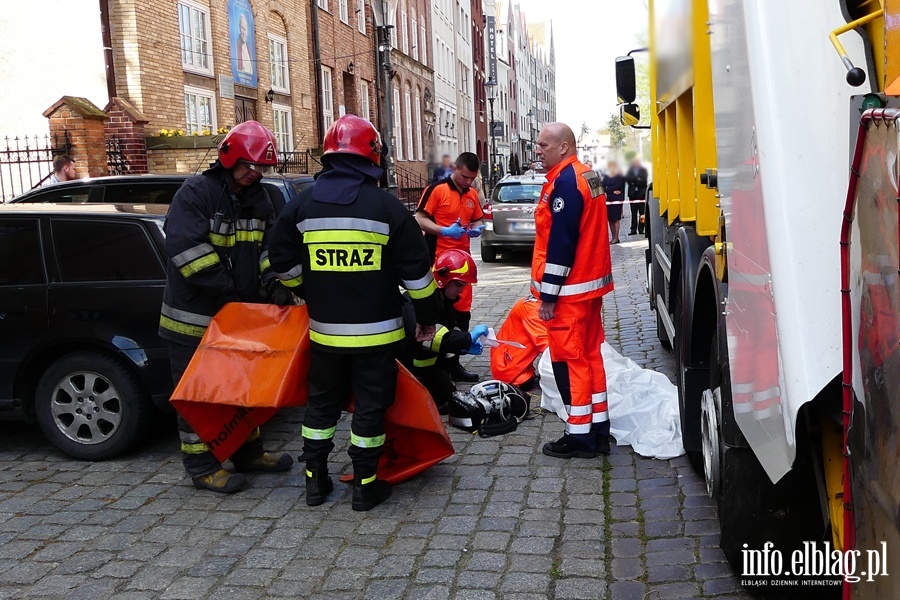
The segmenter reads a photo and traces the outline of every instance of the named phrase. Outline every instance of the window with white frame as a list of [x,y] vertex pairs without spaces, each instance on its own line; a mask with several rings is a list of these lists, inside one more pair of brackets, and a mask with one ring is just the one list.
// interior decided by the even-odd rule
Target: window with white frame
[[348,0],[339,0],[339,16],[340,20],[344,23],[349,24],[349,19]]
[[216,131],[215,92],[207,89],[185,86],[184,93],[186,132],[189,136],[195,133],[203,135],[209,135]]
[[406,145],[408,152],[408,156],[409,160],[414,160],[413,126],[411,93],[409,88],[407,87],[404,92],[405,121],[406,131]]
[[177,5],[178,11],[180,37],[181,43],[182,65],[185,70],[208,74],[212,74],[212,55],[210,43],[210,30],[209,9],[201,4],[187,0],[180,0]]
[[269,50],[269,56],[271,76],[271,86],[273,90],[287,94],[290,94],[287,48],[287,40],[277,35],[268,34]]
[[326,66],[321,66],[321,73],[322,105],[323,123],[325,131],[334,123],[332,76],[332,69]]
[[391,47],[396,49],[397,48],[396,19],[396,13],[393,8],[393,2],[388,0],[384,3],[386,3],[389,19],[388,25],[390,26],[389,32],[391,39]]
[[273,132],[275,135],[277,148],[279,152],[293,152],[292,126],[291,107],[283,105],[273,104]]
[[420,40],[421,62],[427,65],[427,49],[426,26],[423,18],[423,22],[420,27]]
[[418,28],[415,10],[411,14],[411,25],[410,29],[412,36],[412,58],[419,61],[419,45],[417,36]]
[[417,88],[415,98],[415,125],[416,141],[417,159],[420,161],[424,160],[422,129],[422,107],[420,94]]
[[329,10],[329,0],[317,0],[317,6],[327,11]]
[[360,80],[360,116],[365,119],[371,121],[369,92],[369,86],[368,82],[364,80]]
[[395,158],[398,160],[403,160],[403,150],[402,135],[401,114],[400,91],[396,86],[393,91],[393,132],[395,151]]
[[359,32],[365,34],[366,32],[366,19],[365,4],[365,0],[357,0],[357,7],[356,11],[357,19],[357,25]]
[[409,38],[408,25],[407,14],[404,9],[400,14],[401,38],[401,49],[405,54],[409,55]]

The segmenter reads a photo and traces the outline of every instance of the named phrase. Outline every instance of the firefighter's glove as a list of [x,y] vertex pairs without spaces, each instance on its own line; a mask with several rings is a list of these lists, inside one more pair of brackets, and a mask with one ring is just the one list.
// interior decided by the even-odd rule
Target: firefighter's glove
[[471,345],[465,353],[471,355],[481,355],[483,351],[483,347],[484,347],[482,342],[476,339],[472,343]]
[[480,324],[475,327],[470,331],[470,335],[473,341],[477,341],[482,337],[486,337],[488,334],[488,326],[485,324]]
[[455,223],[448,227],[443,227],[441,230],[441,235],[447,237],[455,239],[459,239],[466,234],[466,229],[461,226],[461,219],[457,219]]
[[468,229],[467,232],[468,237],[472,238],[476,238],[480,236],[484,228],[484,225],[480,225],[480,226],[473,228]]
[[295,304],[293,295],[290,290],[281,284],[277,279],[272,279],[266,285],[266,289],[271,303],[280,306],[286,306]]

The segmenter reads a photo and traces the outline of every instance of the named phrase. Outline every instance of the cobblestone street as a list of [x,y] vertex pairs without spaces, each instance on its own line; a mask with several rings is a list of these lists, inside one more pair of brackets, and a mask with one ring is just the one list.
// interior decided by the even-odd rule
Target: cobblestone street
[[[718,547],[718,522],[704,485],[683,457],[668,461],[639,458],[627,447],[615,447],[609,457],[566,461],[541,455],[541,445],[560,436],[564,426],[553,413],[524,422],[513,434],[485,439],[455,429],[450,432],[458,454],[394,489],[392,499],[366,514],[350,510],[349,487],[338,482],[329,502],[313,509],[304,504],[304,470],[296,466],[286,474],[253,476],[251,490],[227,497],[195,490],[182,471],[174,422],[165,421],[155,439],[123,459],[102,463],[84,463],[62,455],[45,440],[36,426],[1,422],[0,475],[0,598],[172,599],[319,598],[425,599],[606,599],[751,598],[740,587]],[[674,358],[657,342],[655,316],[649,309],[645,293],[644,240],[631,236],[612,248],[616,290],[603,304],[608,342],[626,356],[673,379]],[[527,294],[530,270],[528,255],[517,255],[494,264],[479,263],[481,283],[476,287],[473,322],[499,326],[512,302]],[[270,447],[299,455],[301,409],[291,409],[263,427]],[[341,421],[330,471],[348,472],[348,421]],[[462,361],[488,379],[488,355]]]

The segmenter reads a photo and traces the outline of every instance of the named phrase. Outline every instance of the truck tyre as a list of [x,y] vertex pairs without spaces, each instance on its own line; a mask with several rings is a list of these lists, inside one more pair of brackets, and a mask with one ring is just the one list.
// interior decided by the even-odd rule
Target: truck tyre
[[39,380],[34,401],[35,416],[42,431],[54,446],[70,456],[85,460],[105,460],[121,455],[142,439],[147,432],[154,416],[153,404],[136,376],[116,359],[105,354],[89,351],[79,351],[64,356],[52,363]]
[[[676,387],[678,392],[682,437],[688,429],[686,414],[685,394],[684,390],[685,386],[684,377],[685,369],[684,365],[683,324],[681,316],[683,303],[682,295],[679,290],[675,295],[673,317],[675,328],[675,343],[674,347],[675,361]],[[703,474],[703,459],[702,450],[689,450],[685,448],[686,454],[694,470],[699,474]],[[657,315],[658,328],[662,326]],[[665,336],[665,330],[661,335]]]

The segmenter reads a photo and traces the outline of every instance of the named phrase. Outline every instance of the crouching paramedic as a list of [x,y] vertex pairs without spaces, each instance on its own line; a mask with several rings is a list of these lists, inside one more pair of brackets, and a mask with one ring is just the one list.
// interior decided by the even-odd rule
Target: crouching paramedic
[[324,136],[323,170],[314,185],[286,207],[276,223],[269,249],[269,259],[280,280],[307,301],[311,350],[308,400],[302,428],[306,466],[306,503],[311,506],[322,504],[334,487],[326,469],[328,456],[332,450],[337,421],[352,392],[354,400],[349,452],[354,470],[352,509],[367,512],[390,495],[389,485],[377,479],[376,470],[385,440],[385,413],[394,401],[398,369],[395,359],[405,343],[400,286],[407,289],[415,308],[418,326],[424,337],[433,334],[438,312],[436,289],[425,241],[414,219],[396,197],[376,187],[380,176],[381,138],[370,121],[349,114],[337,120]]
[[444,251],[437,256],[433,269],[440,302],[440,310],[434,338],[423,342],[413,341],[408,345],[409,351],[404,354],[404,364],[428,390],[441,414],[447,414],[448,404],[456,387],[451,378],[450,370],[456,364],[460,354],[481,354],[484,346],[478,339],[488,334],[488,325],[477,325],[470,333],[458,328],[458,313],[453,306],[459,301],[463,289],[477,282],[477,268],[474,260],[468,252],[453,249]]
[[496,335],[497,339],[519,342],[524,347],[520,348],[504,344],[492,348],[490,352],[490,365],[493,378],[510,384],[524,391],[531,391],[538,383],[534,365],[535,361],[548,346],[546,323],[539,318],[539,302],[533,295],[516,301]]
[[608,236],[605,195],[596,173],[577,160],[574,133],[563,123],[550,123],[540,130],[536,152],[549,170],[535,214],[536,236],[532,268],[532,294],[540,299],[539,316],[546,324],[553,372],[568,414],[564,436],[556,441],[545,444],[542,450],[545,455],[562,458],[581,457],[590,458],[609,451],[609,427],[605,372],[600,348],[604,337],[601,318],[602,296],[613,289]]
[[[228,302],[270,302],[287,305],[292,299],[290,292],[278,283],[265,257],[265,245],[275,217],[270,195],[280,193],[275,187],[268,191],[261,182],[262,174],[277,164],[274,134],[256,121],[246,121],[231,130],[218,147],[218,159],[210,169],[197,176],[188,178],[175,195],[165,220],[166,246],[168,256],[166,284],[158,334],[169,342],[172,374],[176,385],[187,367],[212,317]],[[179,414],[178,423],[184,467],[196,487],[221,492],[235,492],[247,486],[245,475],[225,471],[206,445]],[[287,453],[276,456],[264,452],[257,429],[230,459],[238,471],[276,472],[289,469],[293,461]]]

